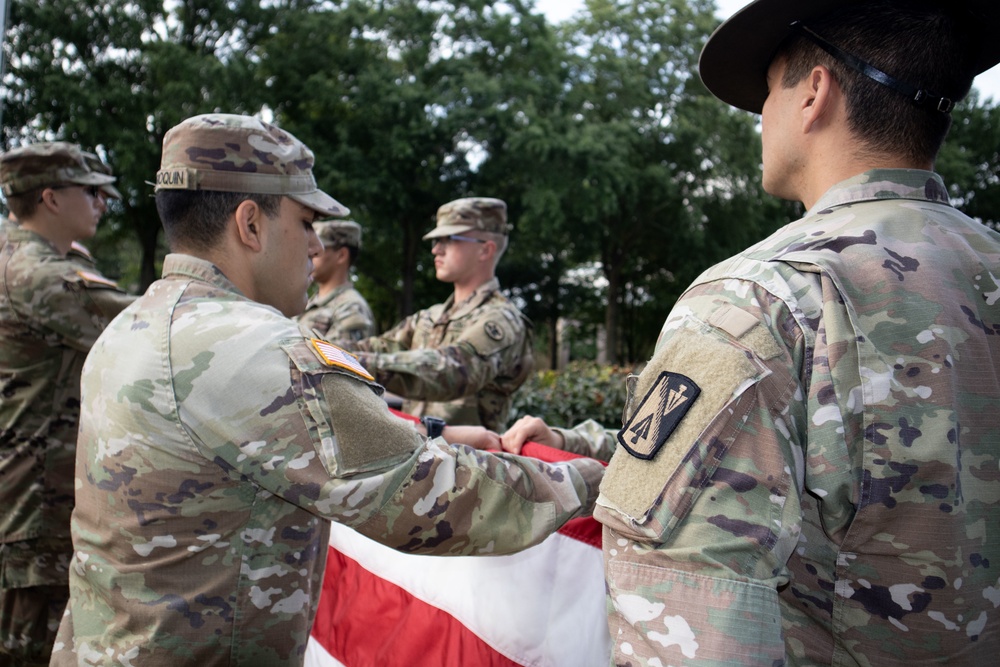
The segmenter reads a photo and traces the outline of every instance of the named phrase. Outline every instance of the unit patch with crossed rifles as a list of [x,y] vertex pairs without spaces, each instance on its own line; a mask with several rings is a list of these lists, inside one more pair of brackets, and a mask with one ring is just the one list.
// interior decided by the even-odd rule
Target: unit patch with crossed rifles
[[667,372],[662,372],[635,412],[617,435],[618,442],[634,457],[645,460],[652,460],[675,429],[698,397],[701,390],[693,380],[680,374]]

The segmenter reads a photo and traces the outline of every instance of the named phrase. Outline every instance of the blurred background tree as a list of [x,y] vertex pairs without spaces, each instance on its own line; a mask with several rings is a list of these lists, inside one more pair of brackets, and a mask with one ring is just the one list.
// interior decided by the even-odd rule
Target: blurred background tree
[[[729,108],[707,93],[696,74],[697,53],[718,22],[712,0],[589,0],[571,20],[551,26],[530,0],[108,0],[93,5],[72,0],[13,0],[4,46],[2,149],[37,140],[65,139],[95,150],[113,167],[126,200],[113,205],[92,244],[102,269],[138,291],[155,279],[165,251],[151,192],[164,132],[182,119],[203,112],[256,113],[294,133],[316,152],[318,184],[350,207],[365,231],[357,278],[382,328],[449,295],[451,286],[436,281],[428,245],[420,237],[433,226],[437,206],[461,196],[499,196],[509,205],[512,244],[499,269],[502,284],[536,323],[539,365],[555,366],[560,359],[560,321],[577,323],[571,357],[598,357],[627,368],[649,356],[664,318],[681,292],[699,272],[801,214],[800,205],[777,201],[761,191],[757,117]],[[957,205],[995,228],[1000,222],[1000,111],[974,93],[954,113],[955,123],[938,163]]]

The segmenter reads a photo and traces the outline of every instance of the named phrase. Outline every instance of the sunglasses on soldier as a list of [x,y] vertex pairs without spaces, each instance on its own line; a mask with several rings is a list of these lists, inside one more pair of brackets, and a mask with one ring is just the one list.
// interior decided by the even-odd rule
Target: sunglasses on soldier
[[[62,184],[51,186],[45,189],[60,190],[74,187],[78,187],[82,188],[84,192],[94,199],[97,199],[102,193],[100,187],[95,185],[84,185],[70,183],[66,184]],[[39,204],[43,199],[39,196]]]
[[463,242],[484,244],[488,242],[486,240],[455,234],[432,239],[432,247],[437,244],[446,245],[451,242]]

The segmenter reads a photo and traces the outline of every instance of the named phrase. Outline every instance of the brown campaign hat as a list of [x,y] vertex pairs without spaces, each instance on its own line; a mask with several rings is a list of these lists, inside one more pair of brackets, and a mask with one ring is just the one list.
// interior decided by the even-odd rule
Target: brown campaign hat
[[117,179],[109,173],[94,169],[94,165],[88,160],[87,155],[79,145],[61,141],[36,143],[12,149],[0,155],[0,184],[5,195],[18,195],[34,189],[67,183],[85,185],[108,186]]
[[284,195],[324,216],[343,217],[349,213],[349,209],[318,188],[312,172],[315,160],[312,151],[291,134],[255,117],[230,114],[206,114],[187,119],[169,130],[164,137],[160,169],[157,173],[156,190],[177,189]]
[[[760,114],[767,95],[766,74],[776,51],[793,30],[792,23],[798,21],[807,25],[840,9],[864,3],[870,0],[755,0],[736,13],[718,27],[706,43],[700,55],[699,72],[704,84],[717,97],[732,106]],[[955,0],[947,5],[966,9],[970,18],[969,29],[978,43],[973,62],[973,74],[978,74],[1000,62],[1000,42],[985,27],[995,28],[1000,22],[1000,0]]]
[[313,227],[324,247],[339,247],[346,246],[361,249],[361,227],[358,223],[348,220],[324,220],[313,223]]
[[497,198],[471,197],[455,200],[443,205],[437,210],[437,225],[433,230],[422,237],[427,240],[478,230],[503,235],[508,235],[506,203]]

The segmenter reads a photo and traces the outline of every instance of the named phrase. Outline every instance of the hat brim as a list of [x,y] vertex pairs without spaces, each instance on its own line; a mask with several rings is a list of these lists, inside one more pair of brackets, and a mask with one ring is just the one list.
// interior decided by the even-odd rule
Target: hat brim
[[106,195],[109,198],[113,199],[122,200],[123,197],[119,190],[110,184],[105,184],[99,187]]
[[91,172],[71,177],[65,179],[65,182],[81,185],[89,185],[106,186],[116,182],[117,178],[109,175],[95,172]]
[[[699,59],[699,73],[704,84],[720,100],[738,108],[759,114],[768,93],[766,75],[775,53],[791,32],[791,24],[795,21],[806,23],[822,18],[837,10],[867,1],[861,0],[756,0],[733,15],[716,29],[705,44]],[[995,26],[1000,20],[1000,3],[996,0],[965,0],[964,4],[973,15],[969,28],[981,34],[979,51],[973,61],[974,74],[978,74],[1000,62],[1000,40],[990,39],[980,28],[984,26]]]
[[309,193],[304,193],[284,194],[289,198],[305,206],[322,215],[340,218],[349,214],[350,210],[345,206],[324,192],[318,189]]
[[473,225],[446,225],[436,227],[422,237],[423,240],[427,240],[446,237],[455,234],[459,234],[475,230],[477,228]]

